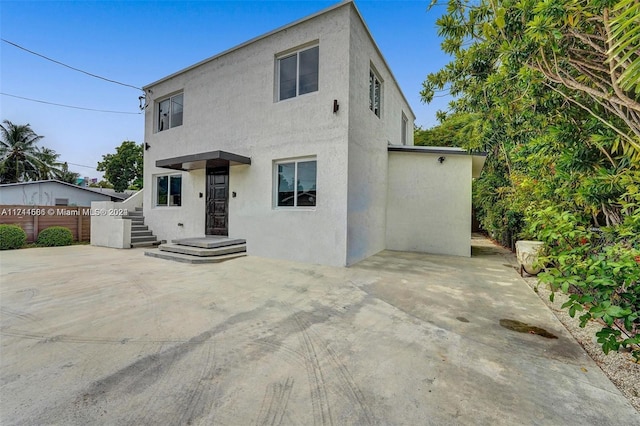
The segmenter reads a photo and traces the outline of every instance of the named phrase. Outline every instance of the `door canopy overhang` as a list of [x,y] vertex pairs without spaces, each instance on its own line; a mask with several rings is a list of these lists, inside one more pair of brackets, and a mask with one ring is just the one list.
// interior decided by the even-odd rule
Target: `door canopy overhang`
[[219,150],[208,152],[188,155],[158,160],[156,162],[156,167],[165,168],[176,170],[186,171],[226,165],[232,166],[237,165],[251,165],[251,158],[228,152]]

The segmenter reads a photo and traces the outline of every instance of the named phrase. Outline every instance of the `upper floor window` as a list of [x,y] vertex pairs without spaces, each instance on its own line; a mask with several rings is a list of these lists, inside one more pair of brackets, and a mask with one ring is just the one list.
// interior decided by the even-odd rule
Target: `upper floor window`
[[283,100],[295,97],[303,94],[318,91],[319,47],[314,47],[292,53],[277,59],[277,70],[278,100]]
[[183,93],[180,93],[158,102],[158,119],[157,121],[158,125],[157,130],[158,132],[182,125],[183,121]]
[[299,160],[289,160],[275,163],[275,189],[276,207],[311,207],[316,206],[316,191],[317,163],[315,159],[303,159]]
[[376,116],[380,117],[381,109],[381,90],[382,86],[381,81],[379,77],[372,68],[370,69],[369,84],[369,91],[370,109],[374,112]]
[[408,125],[408,120],[406,116],[403,111],[402,115],[401,128],[401,141],[402,145],[407,145]]

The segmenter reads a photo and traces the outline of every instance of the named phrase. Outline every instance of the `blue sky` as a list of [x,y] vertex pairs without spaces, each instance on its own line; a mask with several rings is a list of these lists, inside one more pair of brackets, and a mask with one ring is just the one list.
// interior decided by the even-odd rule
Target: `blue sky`
[[[0,5],[0,25],[2,38],[79,69],[137,87],[141,87],[262,34],[333,5],[336,1],[2,1]],[[94,169],[103,154],[112,153],[123,140],[144,141],[143,117],[138,108],[139,91],[90,77],[48,61],[3,42],[0,46],[0,92],[55,103],[94,109],[128,112],[132,114],[116,114],[65,108],[0,95],[0,119],[20,124],[29,123],[35,132],[45,136],[41,144],[57,151],[72,170],[89,177],[102,176]],[[438,71],[450,58],[441,52],[435,21],[442,11],[439,7],[427,12],[429,1],[373,1],[359,0],[356,4],[417,116],[416,124],[426,128],[436,124],[435,114],[438,109],[446,109],[447,98],[439,98],[430,105],[421,104],[419,94],[421,84],[428,73]]]

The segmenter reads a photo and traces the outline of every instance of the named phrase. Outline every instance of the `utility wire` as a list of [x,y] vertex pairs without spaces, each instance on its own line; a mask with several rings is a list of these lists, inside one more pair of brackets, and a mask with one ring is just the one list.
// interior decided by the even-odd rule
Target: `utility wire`
[[32,54],[50,61],[68,68],[85,74],[95,78],[101,79],[105,81],[136,89],[137,90],[144,91],[139,87],[120,82],[103,77],[88,72],[71,66],[38,53],[25,48],[17,44],[3,38],[1,40],[6,43]]
[[87,168],[96,169],[96,167],[83,165],[69,162],[66,162],[67,164],[76,166],[83,167]]
[[97,109],[81,107],[61,104],[40,100],[19,96],[6,93],[0,91],[0,95],[21,99],[29,101],[51,105],[68,108],[83,110],[98,112],[107,113],[121,114],[138,115],[143,113],[141,112],[130,112],[107,110]]

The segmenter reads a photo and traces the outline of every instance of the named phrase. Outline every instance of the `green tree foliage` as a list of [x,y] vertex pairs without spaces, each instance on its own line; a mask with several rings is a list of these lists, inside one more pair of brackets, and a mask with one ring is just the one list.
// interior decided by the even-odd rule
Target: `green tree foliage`
[[36,134],[31,128],[29,124],[23,125],[17,125],[8,120],[4,120],[3,125],[0,125],[0,131],[2,138],[0,142],[0,183],[11,183],[27,181],[55,179],[75,184],[79,175],[68,170],[67,164],[57,161],[60,155],[50,148],[38,146],[38,142],[44,137]]
[[610,27],[607,42],[610,47],[608,53],[610,62],[615,73],[620,72],[617,82],[623,90],[634,93],[640,96],[640,51],[637,46],[640,46],[640,3],[636,0],[623,0],[615,3],[613,16],[610,19]]
[[31,129],[29,124],[23,125],[17,125],[5,119],[0,127],[1,138],[0,141],[0,178],[3,183],[13,183],[23,181],[38,179],[42,162],[39,156],[40,152],[37,145],[38,141],[44,137],[38,135]]
[[[430,102],[435,91],[448,88],[455,97],[447,117],[470,114],[483,125],[476,127],[481,148],[489,153],[482,176],[474,184],[474,206],[484,229],[505,245],[512,245],[516,238],[539,239],[546,243],[546,272],[539,277],[553,289],[570,292],[570,302],[565,305],[571,315],[581,311],[583,324],[592,319],[603,320],[603,327],[597,336],[605,352],[640,343],[640,254],[640,106],[636,79],[629,80],[629,75],[638,75],[634,65],[638,60],[637,32],[620,30],[637,24],[638,15],[628,14],[620,4],[629,1],[525,0],[449,0],[445,14],[438,21],[443,49],[454,57],[443,69],[428,76],[422,92],[423,101]],[[640,349],[634,345],[635,355],[640,356]],[[450,140],[465,140],[454,136]]]
[[54,178],[61,181],[69,183],[76,184],[80,176],[79,173],[69,171],[67,161],[61,164],[59,169],[54,172]]
[[101,180],[100,182],[94,183],[89,184],[89,187],[98,188],[106,188],[113,189],[113,185],[107,181],[105,180]]
[[116,191],[121,192],[127,189],[141,189],[143,178],[143,148],[142,144],[139,145],[132,141],[123,141],[121,145],[116,148],[116,153],[103,155],[103,161],[99,162],[97,168],[98,171],[103,171],[106,180],[111,183]]
[[482,146],[482,140],[483,132],[481,118],[480,114],[470,114],[461,113],[448,116],[443,116],[441,124],[430,129],[425,129],[419,128],[414,129],[414,144],[424,146],[462,147],[470,150],[478,148]]

